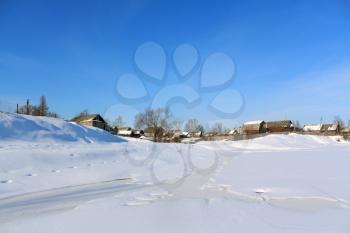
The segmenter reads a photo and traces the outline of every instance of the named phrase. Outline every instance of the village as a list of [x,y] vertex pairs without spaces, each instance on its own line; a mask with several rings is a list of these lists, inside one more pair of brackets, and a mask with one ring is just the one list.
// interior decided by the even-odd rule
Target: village
[[[298,121],[288,120],[278,120],[273,121],[261,120],[247,121],[235,128],[226,128],[220,123],[216,123],[211,129],[205,129],[197,119],[188,119],[185,125],[179,122],[173,123],[170,110],[167,108],[160,108],[158,109],[145,109],[145,111],[135,116],[135,127],[128,126],[123,123],[122,116],[117,116],[115,121],[111,122],[103,118],[102,114],[96,113],[92,114],[85,110],[68,121],[85,126],[98,128],[106,131],[113,135],[124,137],[131,137],[160,142],[194,143],[198,141],[231,140],[235,141],[239,140],[252,139],[272,134],[287,134],[291,133],[326,136],[332,136],[341,135],[345,140],[349,139],[350,133],[350,126],[346,126],[340,117],[335,117],[333,123],[324,123],[322,119],[320,123],[316,124],[306,124],[301,127]],[[41,96],[38,105],[31,105],[28,99],[25,105],[21,106],[17,104],[16,113],[20,114],[36,116],[58,117],[57,113],[48,111],[48,107],[45,96]]]
[[341,122],[312,124],[307,124],[302,127],[295,126],[291,120],[269,121],[260,120],[244,122],[241,127],[240,127],[229,130],[225,130],[221,132],[185,131],[177,129],[171,129],[167,130],[160,127],[157,128],[153,127],[149,127],[142,129],[135,129],[131,127],[119,126],[110,127],[100,114],[90,114],[71,119],[72,121],[85,126],[96,127],[107,131],[112,134],[127,137],[132,137],[150,140],[154,139],[157,132],[162,132],[161,142],[179,142],[192,143],[199,140],[209,141],[212,140],[238,140],[251,139],[270,134],[285,134],[292,133],[316,135],[332,136],[341,135],[345,138],[348,138],[350,134],[350,128],[341,127]]

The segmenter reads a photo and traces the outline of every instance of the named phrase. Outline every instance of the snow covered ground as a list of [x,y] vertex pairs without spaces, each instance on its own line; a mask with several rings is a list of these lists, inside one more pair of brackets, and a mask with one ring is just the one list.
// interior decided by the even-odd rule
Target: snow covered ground
[[57,119],[31,117],[0,113],[0,232],[66,232],[177,232],[331,232],[350,232],[350,143],[339,141],[335,138],[300,135],[272,135],[252,140],[241,141],[199,142],[195,144],[156,144],[149,141],[134,139],[124,139],[112,136],[100,130],[84,127]]

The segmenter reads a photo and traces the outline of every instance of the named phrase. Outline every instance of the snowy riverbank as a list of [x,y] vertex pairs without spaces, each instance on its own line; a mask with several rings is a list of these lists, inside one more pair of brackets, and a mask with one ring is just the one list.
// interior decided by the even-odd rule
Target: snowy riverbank
[[300,135],[274,135],[247,141],[200,142],[194,145],[176,144],[159,144],[135,139],[125,140],[107,134],[99,130],[91,129],[55,119],[26,117],[0,113],[0,232],[99,232],[204,232],[247,232],[350,232],[350,226],[350,171],[348,167],[350,163],[350,143],[338,142],[335,138]]

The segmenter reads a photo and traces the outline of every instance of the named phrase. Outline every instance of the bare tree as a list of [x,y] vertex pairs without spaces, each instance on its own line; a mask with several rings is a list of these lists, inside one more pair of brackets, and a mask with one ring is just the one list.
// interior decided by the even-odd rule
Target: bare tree
[[85,109],[78,115],[81,116],[86,116],[90,114],[88,110],[86,109]]
[[40,101],[38,107],[40,115],[41,116],[47,116],[48,114],[48,110],[49,108],[46,101],[46,97],[45,96],[41,96],[40,99]]
[[59,118],[59,115],[57,113],[53,112],[48,112],[48,116],[47,114],[48,117]]
[[297,120],[293,122],[293,125],[294,131],[299,131],[301,128],[300,122]]
[[171,125],[172,129],[177,130],[181,130],[183,126],[183,120],[177,119],[175,119],[174,121],[173,119],[172,126]]
[[118,127],[120,127],[124,125],[125,123],[124,124],[123,119],[121,115],[117,116],[118,117],[114,120],[113,125],[113,126]]
[[204,131],[204,127],[201,125],[197,119],[193,118],[194,119],[189,119],[186,124],[185,127],[185,131],[192,133],[201,131],[202,132]]
[[31,115],[36,116],[42,116],[41,111],[40,113],[40,108],[37,106],[32,106],[32,108]]
[[76,119],[80,118],[80,117],[89,115],[90,114],[88,110],[86,109],[83,110],[83,111],[73,117],[72,120],[73,121]]
[[135,128],[140,128],[149,127],[153,128],[154,132],[154,141],[161,140],[163,135],[163,130],[167,130],[171,127],[172,123],[172,115],[169,109],[170,108],[162,108],[154,109],[148,108],[143,111],[145,112],[140,113],[135,116]]
[[25,104],[23,106],[19,106],[18,108],[18,112],[19,114],[32,115],[33,111],[35,107],[36,106],[33,106],[30,104],[29,99],[27,99]]
[[23,114],[37,116],[45,116],[57,118],[59,117],[57,113],[48,111],[49,107],[48,108],[47,102],[45,96],[41,96],[40,99],[39,105],[32,105],[29,103],[29,99],[27,99],[26,104],[22,106],[19,106],[17,103],[17,107],[16,112],[19,114]]
[[217,123],[215,123],[212,128],[212,132],[216,133],[217,134],[221,134],[223,131],[223,124],[219,122]]
[[344,128],[345,127],[345,123],[344,122],[341,118],[340,116],[335,116],[334,119],[334,123],[339,125],[340,130]]

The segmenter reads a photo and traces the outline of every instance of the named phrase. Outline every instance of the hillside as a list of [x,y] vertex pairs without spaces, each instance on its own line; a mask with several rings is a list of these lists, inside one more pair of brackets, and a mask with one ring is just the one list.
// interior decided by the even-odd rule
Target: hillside
[[61,119],[45,117],[38,117],[23,115],[0,112],[0,140],[5,141],[14,140],[19,141],[42,142],[46,141],[65,142],[76,142],[78,141],[91,143],[96,142],[121,142],[123,140],[110,134],[104,130],[82,126],[72,122],[68,122]]

